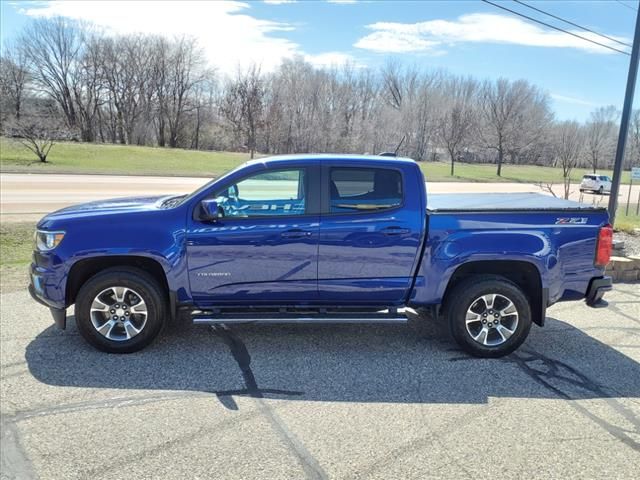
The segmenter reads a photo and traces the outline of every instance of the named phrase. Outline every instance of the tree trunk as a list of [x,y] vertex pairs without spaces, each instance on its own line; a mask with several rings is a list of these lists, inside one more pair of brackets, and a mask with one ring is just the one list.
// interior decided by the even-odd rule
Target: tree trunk
[[200,111],[199,107],[196,111],[196,120],[195,133],[194,146],[195,150],[198,150],[199,146],[199,136],[201,120],[200,117]]
[[165,120],[160,117],[158,120],[158,146],[163,147],[165,147],[166,143],[165,136],[165,128],[164,121]]
[[124,131],[123,118],[121,110],[117,107],[117,129],[120,142],[122,145],[126,144],[126,140]]
[[498,149],[498,155],[497,172],[497,176],[500,177],[501,175],[501,171],[504,155],[504,153],[502,148],[501,145]]
[[452,176],[454,176],[454,172],[455,156],[450,150],[449,152],[451,161],[451,165],[450,174]]

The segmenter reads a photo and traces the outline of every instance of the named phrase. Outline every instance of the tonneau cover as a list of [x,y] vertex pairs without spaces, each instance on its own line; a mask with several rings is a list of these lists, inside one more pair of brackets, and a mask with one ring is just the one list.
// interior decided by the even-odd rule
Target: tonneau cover
[[428,194],[427,203],[427,210],[431,212],[464,211],[548,211],[563,210],[567,211],[586,210],[598,211],[605,210],[605,207],[595,206],[536,193],[468,193],[466,194]]

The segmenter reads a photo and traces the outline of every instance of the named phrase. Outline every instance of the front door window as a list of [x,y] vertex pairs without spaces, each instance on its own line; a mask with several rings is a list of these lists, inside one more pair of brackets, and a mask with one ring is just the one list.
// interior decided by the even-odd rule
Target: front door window
[[282,216],[303,215],[306,209],[305,180],[305,169],[295,169],[293,170],[281,170],[265,172],[246,178],[236,184],[230,186],[216,195],[216,199],[225,217],[259,217]]

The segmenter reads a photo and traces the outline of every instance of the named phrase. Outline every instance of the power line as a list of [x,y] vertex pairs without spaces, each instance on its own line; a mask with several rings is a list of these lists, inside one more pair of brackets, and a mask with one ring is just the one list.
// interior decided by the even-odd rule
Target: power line
[[638,11],[638,8],[632,6],[627,4],[620,0],[614,0],[618,3],[624,6],[629,9],[636,11]]
[[540,9],[519,0],[513,0],[513,1],[526,7],[565,23],[583,30],[589,32],[617,43],[624,46],[631,47],[632,45],[618,40],[585,27]]
[[597,45],[625,55],[630,56],[630,53],[604,44],[576,34],[534,18],[523,14],[500,5],[488,0],[480,0],[493,6],[524,18],[537,23],[561,32],[562,32],[580,39]]

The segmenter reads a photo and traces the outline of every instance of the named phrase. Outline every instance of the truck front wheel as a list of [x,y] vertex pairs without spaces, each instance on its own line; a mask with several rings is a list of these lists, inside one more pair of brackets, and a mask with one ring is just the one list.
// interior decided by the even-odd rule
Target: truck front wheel
[[86,341],[99,350],[111,353],[130,353],[140,350],[152,342],[162,329],[166,310],[166,302],[164,292],[153,277],[141,270],[133,268],[116,267],[98,273],[84,284],[78,293],[75,310],[76,320],[79,331]]
[[452,336],[461,348],[475,356],[491,358],[504,356],[514,351],[525,341],[531,326],[531,311],[528,298],[518,286],[504,277],[489,275],[477,275],[464,280],[453,289],[447,297],[445,308],[445,314],[448,320]]

